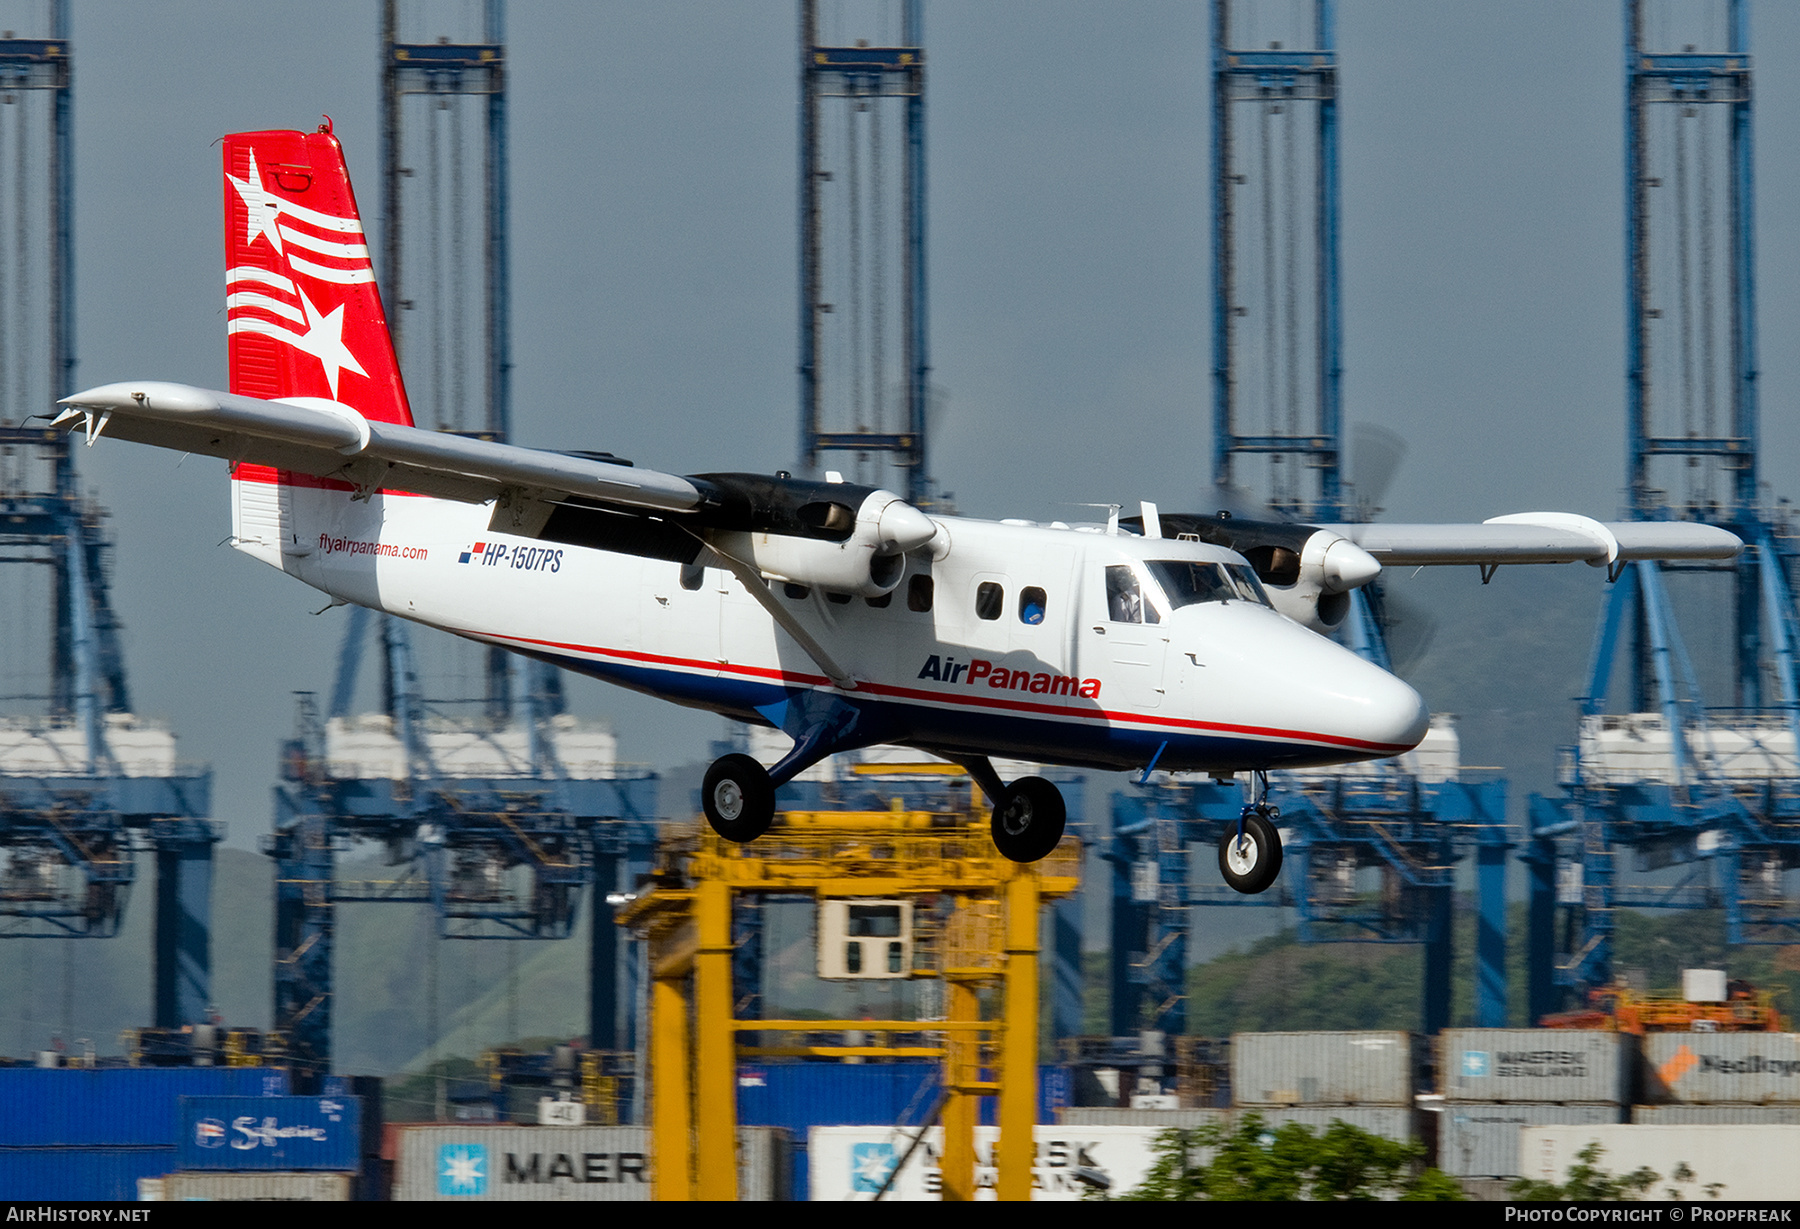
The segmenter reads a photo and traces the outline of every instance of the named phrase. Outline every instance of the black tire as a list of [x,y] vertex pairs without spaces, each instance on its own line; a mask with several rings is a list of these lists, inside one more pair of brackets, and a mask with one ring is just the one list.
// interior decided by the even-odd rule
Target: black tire
[[1238,849],[1238,832],[1235,824],[1229,827],[1220,842],[1218,859],[1221,875],[1230,887],[1241,894],[1259,894],[1272,885],[1279,875],[1282,861],[1282,848],[1278,832],[1266,818],[1253,814],[1242,819],[1243,845]]
[[749,843],[769,829],[774,813],[774,790],[766,770],[757,761],[746,755],[730,754],[715,761],[705,774],[702,791],[703,810],[710,825],[721,838],[738,843]]
[[993,841],[1000,853],[1013,862],[1030,863],[1042,859],[1054,850],[1063,835],[1066,817],[1066,806],[1060,791],[1052,782],[1040,777],[1026,777],[1012,783],[994,809],[991,827]]

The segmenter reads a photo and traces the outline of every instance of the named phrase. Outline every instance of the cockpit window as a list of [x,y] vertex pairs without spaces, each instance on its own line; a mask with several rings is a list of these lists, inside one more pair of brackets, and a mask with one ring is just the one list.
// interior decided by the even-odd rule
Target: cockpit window
[[1183,561],[1149,561],[1146,565],[1167,596],[1171,609],[1198,603],[1242,600],[1269,606],[1270,602],[1255,574],[1247,565]]
[[1146,603],[1135,570],[1129,565],[1106,566],[1105,573],[1109,618],[1111,622],[1138,624],[1160,622],[1160,617],[1155,607]]

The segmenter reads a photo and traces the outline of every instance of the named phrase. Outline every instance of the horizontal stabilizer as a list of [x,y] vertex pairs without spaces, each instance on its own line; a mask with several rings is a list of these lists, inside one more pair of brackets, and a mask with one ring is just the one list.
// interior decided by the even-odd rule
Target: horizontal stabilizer
[[701,491],[685,478],[622,464],[508,445],[368,419],[344,404],[319,397],[272,401],[162,382],[132,382],[107,385],[76,394],[58,403],[91,418],[105,417],[107,436],[280,469],[343,482],[366,492],[389,489],[485,504],[512,488],[549,503],[571,496],[644,509],[687,511],[702,503]]

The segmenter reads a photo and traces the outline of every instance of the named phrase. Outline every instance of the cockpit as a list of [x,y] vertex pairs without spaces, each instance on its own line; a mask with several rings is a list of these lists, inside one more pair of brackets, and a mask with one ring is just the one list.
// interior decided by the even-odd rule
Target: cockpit
[[1114,623],[1157,624],[1181,607],[1212,602],[1245,601],[1271,608],[1271,601],[1252,569],[1246,564],[1180,560],[1148,560],[1137,563],[1110,565],[1105,568],[1106,590],[1109,618]]

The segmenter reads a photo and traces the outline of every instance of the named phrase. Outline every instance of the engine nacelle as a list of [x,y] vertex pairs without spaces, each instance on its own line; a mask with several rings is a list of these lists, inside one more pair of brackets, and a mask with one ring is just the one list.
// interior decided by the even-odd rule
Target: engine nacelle
[[1263,568],[1256,568],[1275,607],[1280,613],[1316,631],[1327,632],[1340,627],[1350,608],[1350,591],[1378,577],[1382,566],[1362,547],[1328,530],[1314,529],[1303,543],[1295,560],[1283,559],[1280,580],[1261,575]]
[[768,531],[712,530],[706,537],[717,551],[753,566],[768,577],[837,593],[873,598],[893,591],[905,573],[905,554],[927,545],[938,532],[936,524],[897,494],[877,489],[865,496],[858,508],[827,499],[806,504],[796,511],[809,530],[806,535]]

